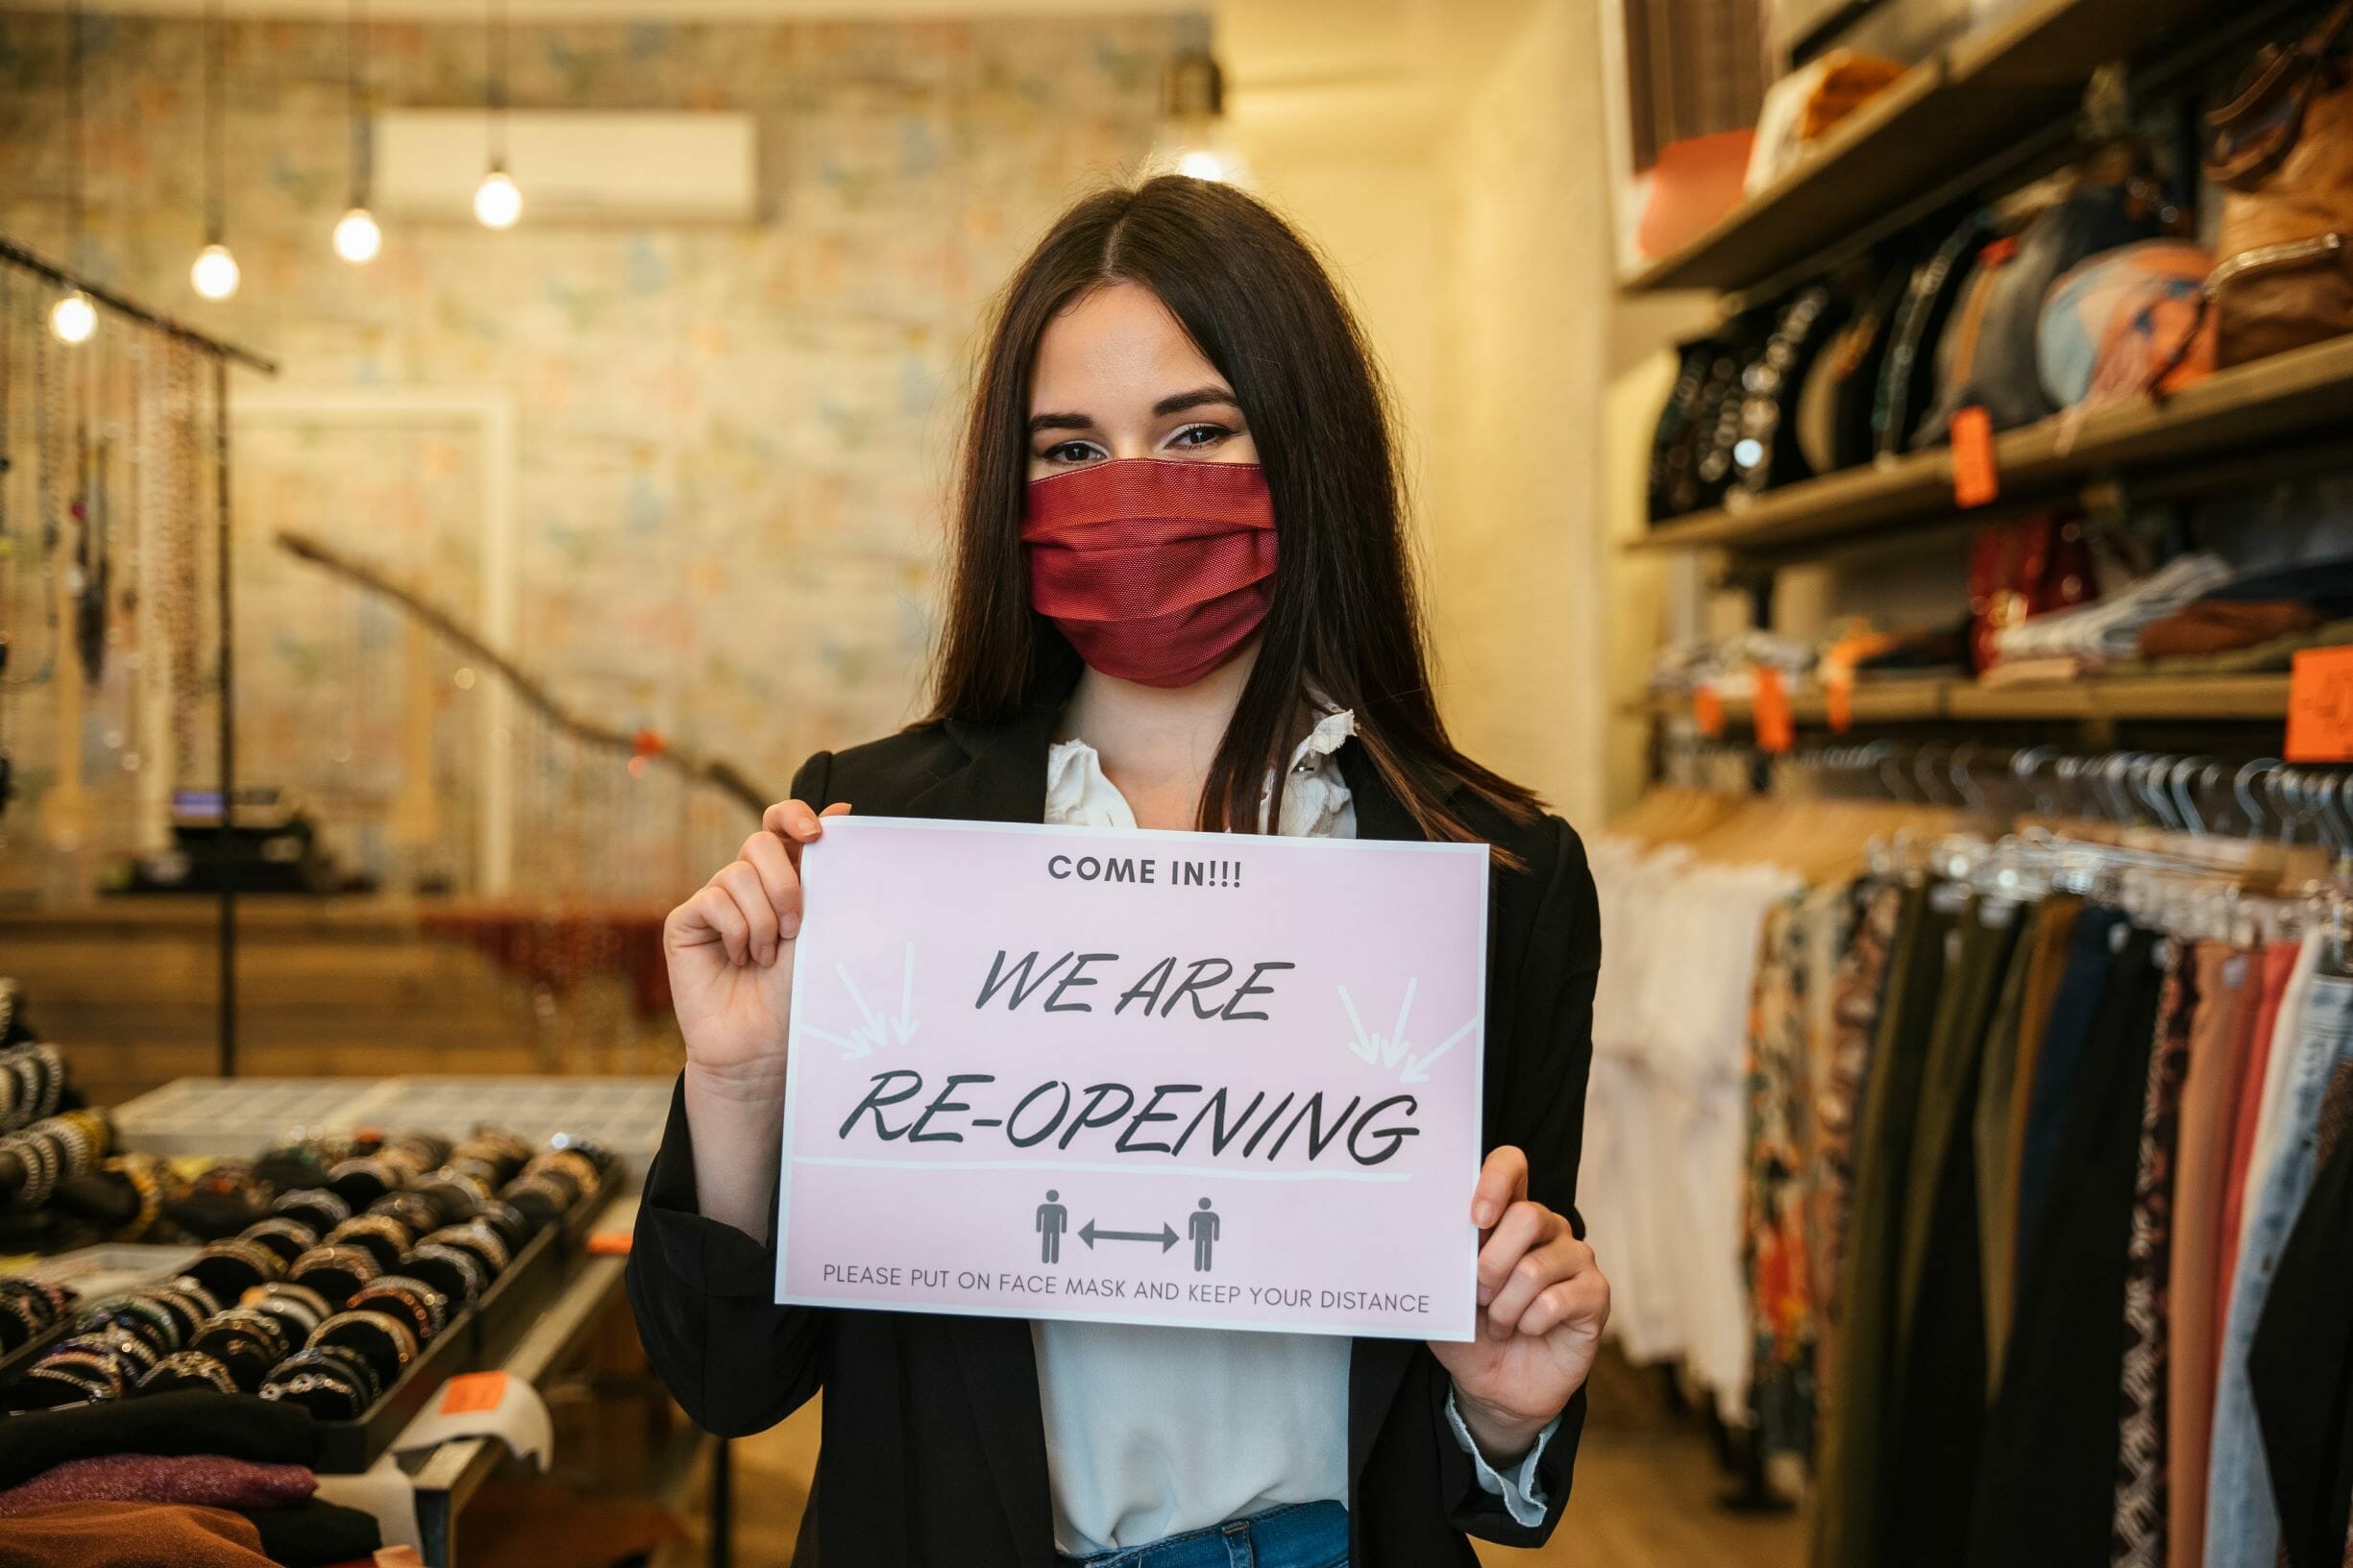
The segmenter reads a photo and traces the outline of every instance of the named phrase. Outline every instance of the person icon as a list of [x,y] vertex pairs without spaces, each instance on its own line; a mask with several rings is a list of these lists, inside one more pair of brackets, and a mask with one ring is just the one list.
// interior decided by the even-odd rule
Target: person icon
[[1039,1206],[1036,1212],[1036,1228],[1042,1235],[1042,1262],[1050,1264],[1059,1262],[1061,1237],[1067,1228],[1067,1210],[1059,1200],[1058,1190],[1048,1189],[1045,1195],[1046,1201]]
[[1213,1245],[1220,1234],[1220,1217],[1211,1209],[1211,1200],[1205,1196],[1198,1201],[1198,1212],[1189,1216],[1189,1234],[1193,1242],[1194,1265],[1195,1272],[1206,1272],[1211,1270]]

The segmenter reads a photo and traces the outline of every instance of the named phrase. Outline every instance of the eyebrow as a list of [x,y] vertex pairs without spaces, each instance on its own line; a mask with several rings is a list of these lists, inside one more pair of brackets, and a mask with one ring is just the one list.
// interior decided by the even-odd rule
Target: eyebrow
[[[1156,403],[1152,410],[1155,417],[1164,417],[1200,406],[1222,404],[1238,407],[1234,394],[1224,386],[1207,385],[1168,396]],[[1046,412],[1031,416],[1026,429],[1033,434],[1048,430],[1087,430],[1094,428],[1096,422],[1086,414],[1073,412]]]

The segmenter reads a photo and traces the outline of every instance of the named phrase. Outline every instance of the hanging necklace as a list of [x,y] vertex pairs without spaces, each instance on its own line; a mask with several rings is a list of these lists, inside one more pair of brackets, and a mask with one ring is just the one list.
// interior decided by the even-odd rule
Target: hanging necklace
[[57,357],[65,351],[47,331],[29,331],[33,346],[33,453],[35,527],[37,530],[40,566],[37,593],[48,631],[48,644],[37,668],[24,668],[24,649],[12,647],[9,670],[0,679],[14,689],[45,684],[55,670],[60,630],[58,595],[56,589],[56,554],[62,531],[58,511],[55,477],[61,458],[56,440],[61,418],[61,370]]
[[[22,581],[10,504],[13,481],[13,399],[16,326],[15,275],[12,268],[0,265],[0,824],[13,795],[12,754],[10,741],[11,711],[6,693],[9,656]],[[6,844],[5,827],[0,827],[0,846]]]
[[104,373],[105,354],[92,356],[81,380],[75,428],[76,494],[71,508],[77,527],[75,580],[77,644],[86,683],[96,688],[104,674],[110,563],[108,537],[110,523],[105,470],[108,445],[104,432],[92,437],[93,414],[102,415],[108,379]]

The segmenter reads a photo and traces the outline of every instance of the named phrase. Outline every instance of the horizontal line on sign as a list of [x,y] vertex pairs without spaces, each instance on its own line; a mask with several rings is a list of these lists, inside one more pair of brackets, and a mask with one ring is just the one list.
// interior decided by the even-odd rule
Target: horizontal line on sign
[[1154,1166],[1107,1163],[1004,1160],[911,1162],[904,1160],[795,1155],[792,1163],[831,1166],[927,1170],[1062,1170],[1118,1174],[1179,1175],[1226,1180],[1273,1181],[1337,1181],[1402,1183],[1411,1180],[1409,1172],[1298,1171],[1245,1171],[1225,1167],[1188,1165]]

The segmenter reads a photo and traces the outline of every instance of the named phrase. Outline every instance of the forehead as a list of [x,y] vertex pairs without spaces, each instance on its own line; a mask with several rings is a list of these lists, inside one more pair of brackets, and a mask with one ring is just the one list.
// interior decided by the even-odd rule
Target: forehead
[[1101,285],[1080,296],[1054,317],[1041,336],[1032,381],[1032,412],[1048,409],[1109,412],[1087,407],[1090,403],[1113,403],[1129,397],[1147,404],[1167,392],[1224,382],[1159,297],[1139,283],[1119,282]]

